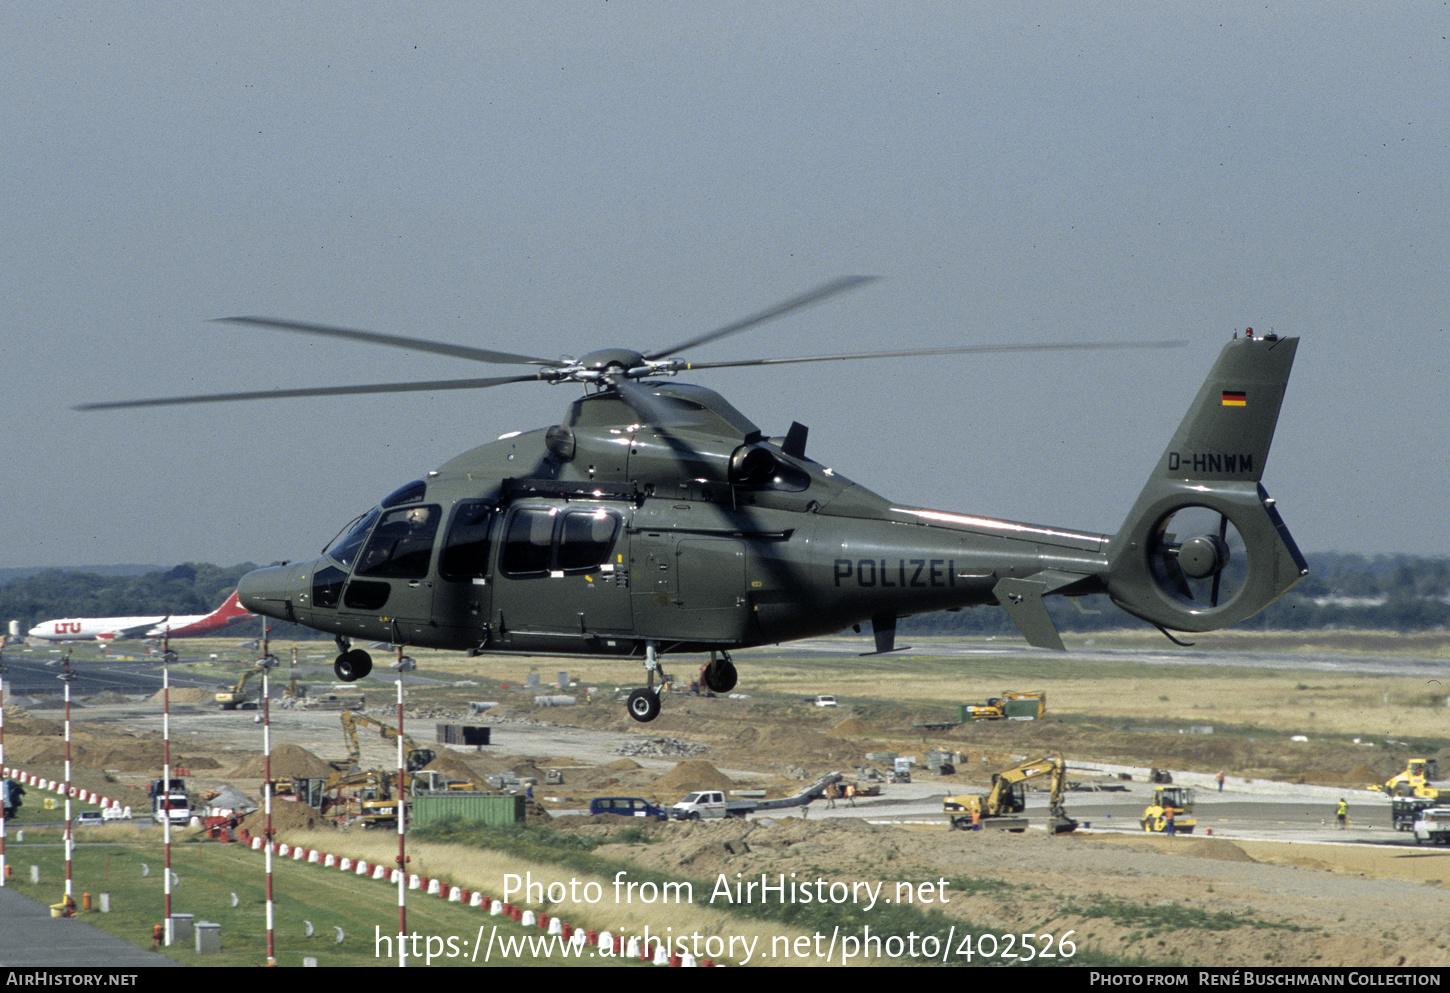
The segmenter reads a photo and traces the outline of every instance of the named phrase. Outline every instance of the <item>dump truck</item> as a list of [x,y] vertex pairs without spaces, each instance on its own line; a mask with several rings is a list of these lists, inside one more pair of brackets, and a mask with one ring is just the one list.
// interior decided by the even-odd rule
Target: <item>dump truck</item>
[[1021,833],[1027,829],[1029,821],[1024,812],[1026,808],[1026,780],[1046,775],[1051,775],[1048,827],[1051,834],[1071,833],[1079,824],[1067,815],[1063,806],[1063,798],[1066,788],[1066,762],[1058,752],[1051,752],[1045,756],[1027,761],[993,774],[991,791],[984,795],[958,795],[945,798],[944,809],[952,829],[966,830],[973,828],[973,814],[981,828]]

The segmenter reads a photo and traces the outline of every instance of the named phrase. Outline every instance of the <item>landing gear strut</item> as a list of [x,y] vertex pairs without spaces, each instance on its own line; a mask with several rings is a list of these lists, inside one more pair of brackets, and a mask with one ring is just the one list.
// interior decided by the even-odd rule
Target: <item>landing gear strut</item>
[[366,651],[359,649],[351,649],[349,640],[339,636],[334,640],[340,653],[334,661],[334,672],[339,679],[345,682],[353,682],[366,677],[372,671],[372,658]]
[[[652,721],[659,715],[661,708],[660,693],[670,680],[658,660],[656,642],[646,642],[646,653],[645,666],[647,677],[647,686],[632,691],[628,697],[626,707],[629,714],[636,722],[647,723]],[[660,687],[656,690],[655,683],[656,672],[660,678]]]

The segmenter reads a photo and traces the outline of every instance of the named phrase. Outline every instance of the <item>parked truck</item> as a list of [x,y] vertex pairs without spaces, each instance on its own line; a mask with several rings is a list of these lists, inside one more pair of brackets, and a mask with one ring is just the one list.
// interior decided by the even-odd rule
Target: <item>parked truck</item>
[[668,809],[671,820],[700,820],[730,817],[744,818],[752,813],[804,806],[823,796],[827,788],[843,779],[840,772],[832,772],[821,777],[791,796],[772,800],[728,799],[723,790],[705,790],[692,792]]
[[155,823],[164,824],[169,820],[173,825],[187,825],[191,817],[190,802],[184,779],[173,778],[169,780],[158,779],[151,782],[148,792],[151,805],[152,818]]

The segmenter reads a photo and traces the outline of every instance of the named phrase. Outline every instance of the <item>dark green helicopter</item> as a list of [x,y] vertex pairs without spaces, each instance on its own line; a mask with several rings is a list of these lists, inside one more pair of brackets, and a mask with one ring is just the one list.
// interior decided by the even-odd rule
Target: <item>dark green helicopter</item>
[[806,457],[807,428],[793,423],[783,438],[771,438],[712,389],[666,381],[680,372],[734,366],[1033,349],[1139,347],[1143,345],[1005,345],[689,364],[677,355],[857,286],[869,278],[847,276],[725,327],[650,353],[608,348],[573,360],[553,360],[342,328],[254,317],[223,320],[438,353],[481,362],[535,367],[531,373],[498,378],[277,390],[85,405],[84,409],[302,396],[479,388],[529,381],[584,385],[561,423],[479,446],[396,491],[347,526],[317,559],[253,571],[238,586],[247,609],[335,635],[337,677],[351,682],[369,674],[373,660],[353,639],[489,654],[636,657],[645,663],[646,685],[630,694],[626,708],[637,721],[651,721],[660,711],[661,655],[709,652],[701,679],[713,692],[728,692],[737,682],[730,651],[872,626],[878,654],[894,650],[897,618],[932,611],[1000,604],[1032,646],[1063,649],[1043,598],[1106,593],[1121,609],[1164,630],[1200,632],[1231,625],[1257,613],[1307,574],[1306,564],[1260,483],[1298,340],[1249,332],[1229,340],[1117,535],[1103,535],[904,506],[879,496]]

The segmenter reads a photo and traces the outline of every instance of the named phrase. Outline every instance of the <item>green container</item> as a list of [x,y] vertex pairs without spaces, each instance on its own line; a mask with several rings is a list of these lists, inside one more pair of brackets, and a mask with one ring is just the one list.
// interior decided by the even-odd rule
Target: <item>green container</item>
[[526,798],[521,794],[495,794],[460,792],[450,792],[415,797],[412,804],[412,824],[425,825],[454,819],[466,822],[477,822],[493,825],[505,825],[524,822]]

